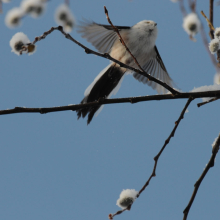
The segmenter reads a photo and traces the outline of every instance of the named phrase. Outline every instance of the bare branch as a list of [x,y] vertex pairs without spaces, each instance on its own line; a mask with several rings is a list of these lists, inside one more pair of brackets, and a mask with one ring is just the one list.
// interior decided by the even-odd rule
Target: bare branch
[[130,103],[132,104],[145,101],[166,100],[183,99],[190,98],[190,97],[194,99],[198,98],[211,97],[216,97],[220,98],[220,90],[215,91],[198,92],[180,93],[180,94],[173,96],[172,94],[156,95],[149,96],[135,97],[122,98],[110,99],[99,99],[98,101],[81,104],[72,105],[55,107],[39,108],[16,107],[12,109],[2,110],[0,110],[0,115],[12,114],[19,113],[37,113],[44,114],[54,112],[67,111],[71,110],[74,111],[83,108],[100,105],[105,104],[109,104]]
[[[173,136],[174,138],[175,132],[180,122],[184,117],[184,114],[188,106],[189,106],[191,102],[194,98],[192,98],[190,97],[187,102],[182,111],[178,119],[175,123],[175,125],[171,133],[165,142],[163,146],[159,152],[154,158],[155,163],[154,166],[152,173],[149,178],[145,184],[139,192],[137,196],[137,199],[140,195],[145,189],[149,184],[151,179],[156,176],[156,170],[158,161],[160,156],[167,145],[170,141],[170,140]],[[109,219],[113,219],[113,217],[122,213],[127,210],[130,210],[132,205],[131,203],[128,207],[113,214],[109,214]]]
[[220,97],[216,97],[214,98],[213,98],[207,101],[200,103],[197,104],[198,107],[200,107],[211,102],[215,101],[220,99]]
[[212,151],[212,155],[209,161],[200,177],[196,182],[194,186],[194,190],[192,194],[191,198],[187,206],[183,212],[184,214],[183,220],[186,220],[190,209],[192,204],[193,203],[198,190],[200,185],[210,168],[214,166],[214,164],[215,158],[218,152],[220,143],[220,133],[213,147]]

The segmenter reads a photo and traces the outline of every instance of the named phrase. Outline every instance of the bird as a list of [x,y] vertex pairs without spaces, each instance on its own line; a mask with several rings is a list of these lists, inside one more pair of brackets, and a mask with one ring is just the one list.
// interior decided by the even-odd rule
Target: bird
[[[157,23],[151,20],[143,20],[132,26],[116,26],[123,40],[140,65],[147,73],[173,87],[173,81],[169,75],[157,48],[155,44],[158,32]],[[120,67],[116,62],[111,62],[107,67],[103,69],[85,91],[81,104],[97,101],[102,98],[110,98],[111,96],[116,94],[120,87],[123,79],[126,74],[124,73],[132,73],[134,78],[140,82],[147,84],[157,91],[159,93],[164,93],[168,90],[156,83],[148,80],[148,78],[136,72],[132,72],[124,67]],[[132,67],[137,68],[137,66],[134,60],[120,41],[114,27],[97,23],[92,21],[83,20],[78,27],[78,31],[81,35],[84,38],[89,42],[101,53],[109,53],[110,56],[123,63]],[[96,112],[96,116],[100,112],[103,106],[102,105],[98,105],[79,109],[77,111],[78,120],[81,117],[85,118],[88,114],[87,124],[88,126]]]

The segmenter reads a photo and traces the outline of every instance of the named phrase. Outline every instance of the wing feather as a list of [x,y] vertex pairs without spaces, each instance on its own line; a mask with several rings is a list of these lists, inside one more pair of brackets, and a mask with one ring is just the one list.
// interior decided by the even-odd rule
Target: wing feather
[[[87,39],[87,41],[91,43],[94,47],[102,53],[109,53],[113,45],[118,38],[118,37],[112,26],[108,25],[97,24],[97,23],[85,20],[80,22],[81,23],[78,27],[78,32],[82,34],[81,35],[82,37]],[[130,27],[122,26],[115,26],[117,27],[119,31],[123,29],[130,29]]]
[[[172,87],[174,84],[171,78],[168,73],[160,55],[156,46],[154,48],[154,54],[151,59],[146,62],[142,67],[147,73],[165,83]],[[158,93],[166,93],[167,91],[165,88],[154,82],[147,79],[147,77],[140,77],[140,74],[136,73],[133,74],[134,78],[141,82],[150,86],[154,89],[156,89]]]

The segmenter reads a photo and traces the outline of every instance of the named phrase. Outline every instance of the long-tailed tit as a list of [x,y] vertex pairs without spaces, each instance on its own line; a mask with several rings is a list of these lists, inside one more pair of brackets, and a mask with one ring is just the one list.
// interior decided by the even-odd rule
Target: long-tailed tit
[[[150,20],[144,20],[131,27],[121,26],[116,26],[127,46],[142,67],[147,73],[171,86],[172,86],[173,82],[169,75],[161,58],[155,43],[157,36],[157,23]],[[137,66],[131,56],[126,50],[119,40],[118,36],[112,26],[98,24],[94,22],[82,22],[82,24],[79,28],[78,32],[81,33],[83,38],[85,38],[102,53],[109,53],[114,58],[130,66],[137,68]],[[112,62],[102,71],[98,75],[85,91],[85,96],[81,103],[86,103],[96,101],[100,98],[108,98],[119,90],[121,83],[126,72],[130,72],[126,68],[122,68],[117,64]],[[95,113],[100,111],[102,109],[101,106],[94,106],[77,110],[78,120],[82,115],[83,119],[88,113],[87,125],[90,123]],[[135,79],[156,89],[158,93],[165,93],[166,89],[153,81],[149,81],[148,78],[136,73],[132,73]]]

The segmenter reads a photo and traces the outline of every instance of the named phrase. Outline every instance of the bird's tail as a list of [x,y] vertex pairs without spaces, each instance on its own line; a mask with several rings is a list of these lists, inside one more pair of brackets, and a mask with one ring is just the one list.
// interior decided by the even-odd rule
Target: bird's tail
[[[113,63],[109,65],[104,69],[99,74],[85,91],[84,95],[85,95],[84,99],[80,102],[83,103],[87,103],[95,101],[97,101],[101,98],[109,98],[111,95],[116,94],[120,87],[120,85],[123,79],[126,69],[122,68],[120,68],[117,64]],[[78,119],[82,117],[84,118],[88,113],[88,117],[87,124],[89,124],[90,123],[95,113],[100,109],[101,105],[97,105],[99,106],[93,106],[85,108],[80,109],[76,111],[77,113]]]

